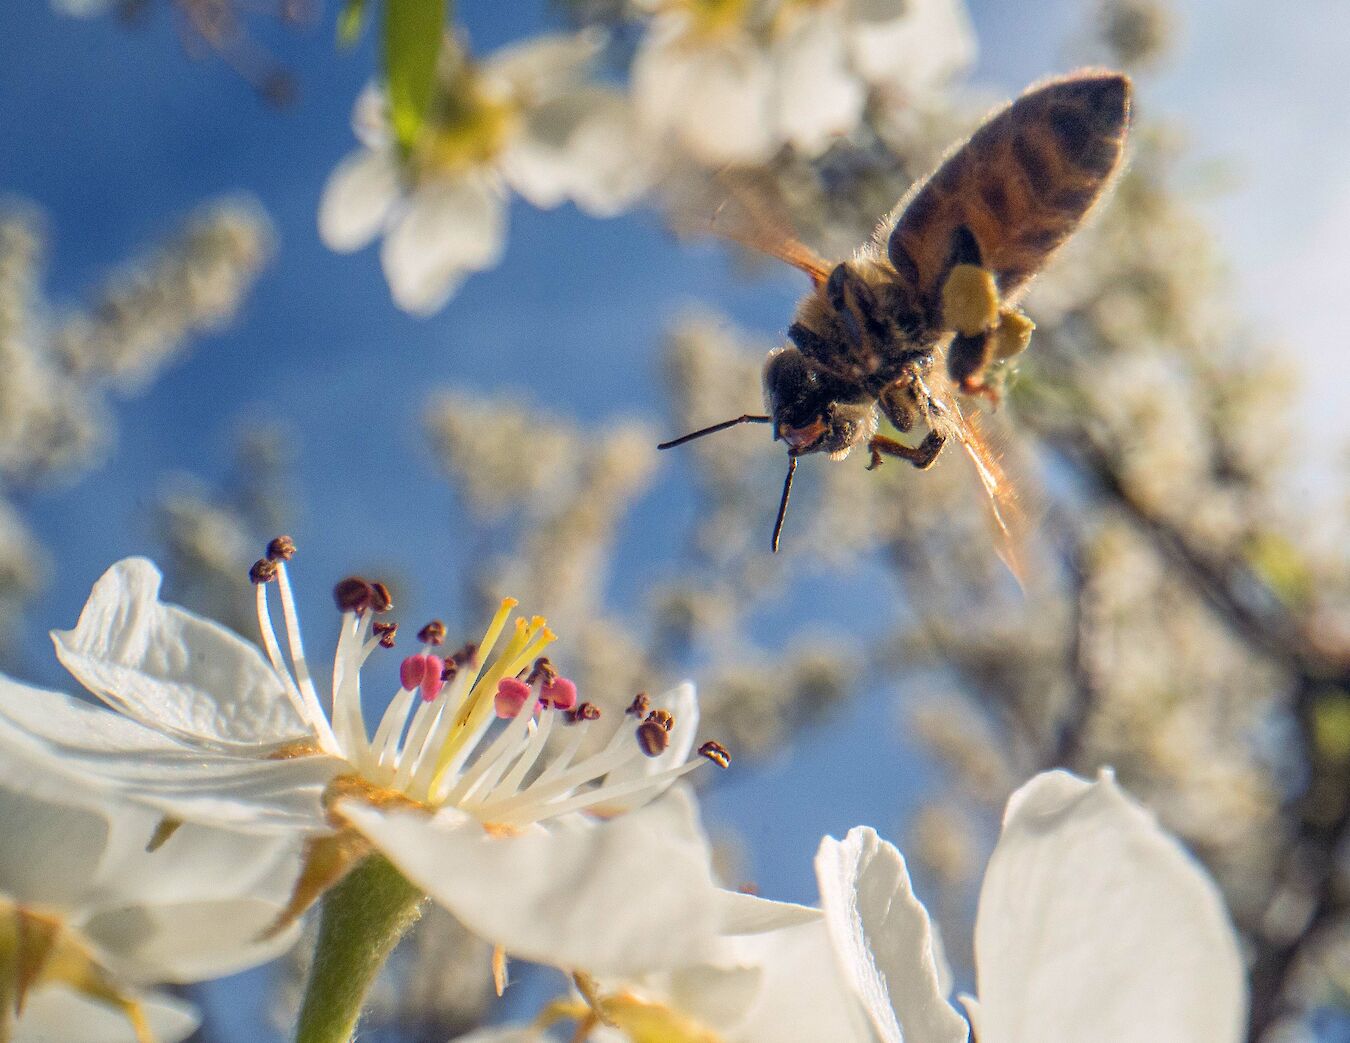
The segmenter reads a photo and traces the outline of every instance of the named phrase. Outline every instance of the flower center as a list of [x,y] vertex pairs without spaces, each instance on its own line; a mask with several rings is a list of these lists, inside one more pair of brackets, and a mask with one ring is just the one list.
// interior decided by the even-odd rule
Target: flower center
[[[354,771],[345,788],[405,798],[429,807],[454,806],[496,829],[511,830],[576,810],[601,813],[654,791],[707,760],[726,768],[730,757],[719,743],[705,743],[696,759],[685,762],[688,746],[646,771],[641,761],[666,756],[676,722],[669,710],[647,706],[645,695],[634,701],[623,723],[599,750],[582,756],[601,714],[593,704],[578,701],[577,687],[540,654],[555,639],[542,617],[511,617],[517,601],[506,597],[480,640],[447,657],[438,652],[447,630],[436,620],[419,630],[420,651],[405,656],[399,667],[399,686],[369,739],[361,710],[361,668],[375,649],[393,647],[397,626],[374,618],[392,610],[392,599],[384,585],[353,576],[338,583],[333,592],[342,617],[333,668],[330,711],[325,713],[305,655],[286,563],[296,550],[287,537],[278,537],[252,569],[263,647],[297,710],[311,726],[320,751],[346,761]],[[273,624],[268,590],[277,587],[290,659],[288,668]],[[569,733],[550,747],[550,737],[559,730]]]
[[456,173],[488,164],[500,154],[518,127],[520,116],[518,103],[489,88],[467,55],[456,45],[448,44],[438,75],[435,101],[412,157],[413,174],[417,178]]

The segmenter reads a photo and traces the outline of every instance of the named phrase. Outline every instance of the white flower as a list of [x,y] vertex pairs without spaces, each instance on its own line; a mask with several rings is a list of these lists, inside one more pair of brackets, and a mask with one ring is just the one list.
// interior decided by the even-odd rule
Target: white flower
[[755,165],[767,162],[786,144],[805,156],[816,156],[856,128],[863,118],[868,86],[895,93],[912,105],[968,67],[974,59],[974,38],[962,0],[648,0],[655,10],[633,62],[632,85],[637,109],[655,133],[672,138],[704,165]]
[[975,36],[963,0],[839,0],[839,8],[845,24],[853,67],[871,85],[897,91],[908,101],[943,87],[973,64],[976,54]]
[[812,5],[784,5],[770,17],[757,5],[740,0],[723,0],[713,3],[678,0],[661,8],[649,24],[632,66],[633,93],[640,114],[656,134],[670,137],[706,165],[765,163],[786,143],[811,156],[823,151],[836,138],[852,130],[860,119],[865,98],[862,86],[848,68],[843,26],[830,10]]
[[[974,943],[978,999],[964,998],[981,1043],[1042,1043],[1046,1041],[1100,1039],[1120,1043],[1220,1043],[1242,1039],[1246,1005],[1245,976],[1234,932],[1214,882],[1104,770],[1093,784],[1059,771],[1038,775],[1012,796],[981,890]],[[910,1043],[962,1043],[966,1028],[948,1005],[927,937],[931,932],[926,913],[914,898],[902,856],[868,829],[854,829],[843,842],[826,838],[815,861],[825,916],[844,977],[880,1039]]]
[[0,995],[7,998],[0,1021],[16,1009],[15,1040],[105,1043],[180,1039],[192,1032],[198,1022],[192,1009],[170,997],[142,991],[142,986],[162,981],[191,982],[232,973],[274,957],[293,941],[293,934],[258,940],[283,907],[298,866],[298,846],[279,838],[245,837],[194,825],[178,829],[151,852],[146,849],[161,818],[146,809],[115,800],[88,779],[64,772],[48,758],[31,757],[11,743],[0,760],[0,816],[6,836],[0,848]]
[[[1224,1043],[1241,1039],[1245,1009],[1245,979],[1235,937],[1216,887],[1200,867],[1105,772],[1092,784],[1060,771],[1039,775],[1012,796],[981,892],[974,948],[979,1000],[963,996],[981,1043],[1064,1043],[1095,1039],[1117,1043]],[[652,1038],[690,1043],[820,1043],[966,1043],[968,1024],[948,1001],[952,978],[927,912],[914,895],[902,855],[868,828],[856,828],[842,841],[825,837],[815,860],[821,911],[724,894],[722,931],[713,959],[671,973],[599,983],[588,996],[551,1005],[536,1025],[542,1028],[565,1016],[593,1029],[595,1043],[639,1043]]]
[[[53,634],[62,663],[116,714],[55,693],[0,682],[0,745],[25,745],[77,770],[112,781],[123,791],[175,818],[267,833],[309,834],[309,857],[290,910],[295,915],[374,846],[471,928],[503,948],[532,959],[601,971],[688,962],[712,932],[707,846],[689,797],[671,783],[709,759],[724,764],[726,751],[709,742],[690,760],[699,715],[692,685],[682,686],[614,729],[597,753],[580,754],[609,723],[539,656],[553,638],[542,618],[510,620],[515,601],[506,599],[480,642],[447,659],[435,652],[445,627],[430,623],[420,634],[426,645],[400,663],[400,685],[371,737],[361,717],[361,668],[370,655],[393,641],[393,626],[375,618],[391,606],[384,587],[351,577],[334,590],[343,614],[326,713],[305,654],[286,565],[294,545],[280,537],[252,572],[266,657],[226,629],[158,599],[160,573],[144,558],[119,562],[97,582],[75,630]],[[290,666],[274,629],[268,592],[278,591]]]
[[431,314],[443,306],[467,274],[496,265],[504,248],[509,188],[539,208],[552,208],[569,199],[594,216],[611,216],[629,207],[649,186],[651,155],[642,142],[637,121],[622,93],[589,80],[586,73],[602,42],[598,36],[583,33],[542,37],[502,50],[480,65],[472,63],[455,43],[447,43],[438,77],[438,99],[412,150],[402,156],[387,126],[383,94],[371,87],[357,101],[353,124],[364,146],[343,160],[328,179],[319,208],[319,229],[324,242],[336,251],[355,251],[383,233],[382,263],[397,305],[414,313]]

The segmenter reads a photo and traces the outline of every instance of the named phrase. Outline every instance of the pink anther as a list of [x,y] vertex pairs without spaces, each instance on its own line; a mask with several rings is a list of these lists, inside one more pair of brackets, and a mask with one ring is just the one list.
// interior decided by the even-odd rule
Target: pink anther
[[441,691],[445,683],[444,678],[445,662],[442,657],[432,654],[426,654],[421,657],[425,662],[423,677],[421,683],[421,698],[426,702],[434,701]]
[[412,691],[420,689],[422,700],[429,702],[435,699],[443,687],[444,660],[439,656],[428,654],[416,654],[405,657],[400,666],[400,682],[403,688]]
[[573,710],[577,703],[577,687],[571,680],[558,676],[550,683],[544,685],[541,690],[541,704],[563,711]]
[[494,701],[496,714],[500,718],[515,718],[532,695],[530,685],[514,677],[500,679]]
[[400,666],[400,682],[403,688],[410,691],[416,690],[420,686],[425,674],[425,662],[428,657],[424,654],[415,654],[405,657]]

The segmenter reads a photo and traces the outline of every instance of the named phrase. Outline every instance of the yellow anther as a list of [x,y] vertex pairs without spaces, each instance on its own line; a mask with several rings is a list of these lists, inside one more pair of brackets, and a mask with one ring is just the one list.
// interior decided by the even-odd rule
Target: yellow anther
[[954,266],[942,288],[942,302],[943,322],[946,327],[966,336],[974,336],[991,328],[998,322],[1000,305],[997,287],[991,272],[975,265],[959,264]]

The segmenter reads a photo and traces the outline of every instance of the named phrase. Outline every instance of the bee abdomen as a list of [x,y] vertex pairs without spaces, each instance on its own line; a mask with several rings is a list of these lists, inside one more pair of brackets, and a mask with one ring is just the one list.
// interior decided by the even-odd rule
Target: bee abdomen
[[915,272],[926,301],[933,306],[948,263],[947,245],[954,230],[964,225],[975,234],[986,266],[995,273],[1002,295],[1015,294],[1072,233],[1099,196],[1120,163],[1129,116],[1130,82],[1122,73],[1087,71],[1032,89],[984,124],[961,149],[952,154],[927,184],[910,199],[890,237],[887,250],[898,271]]

